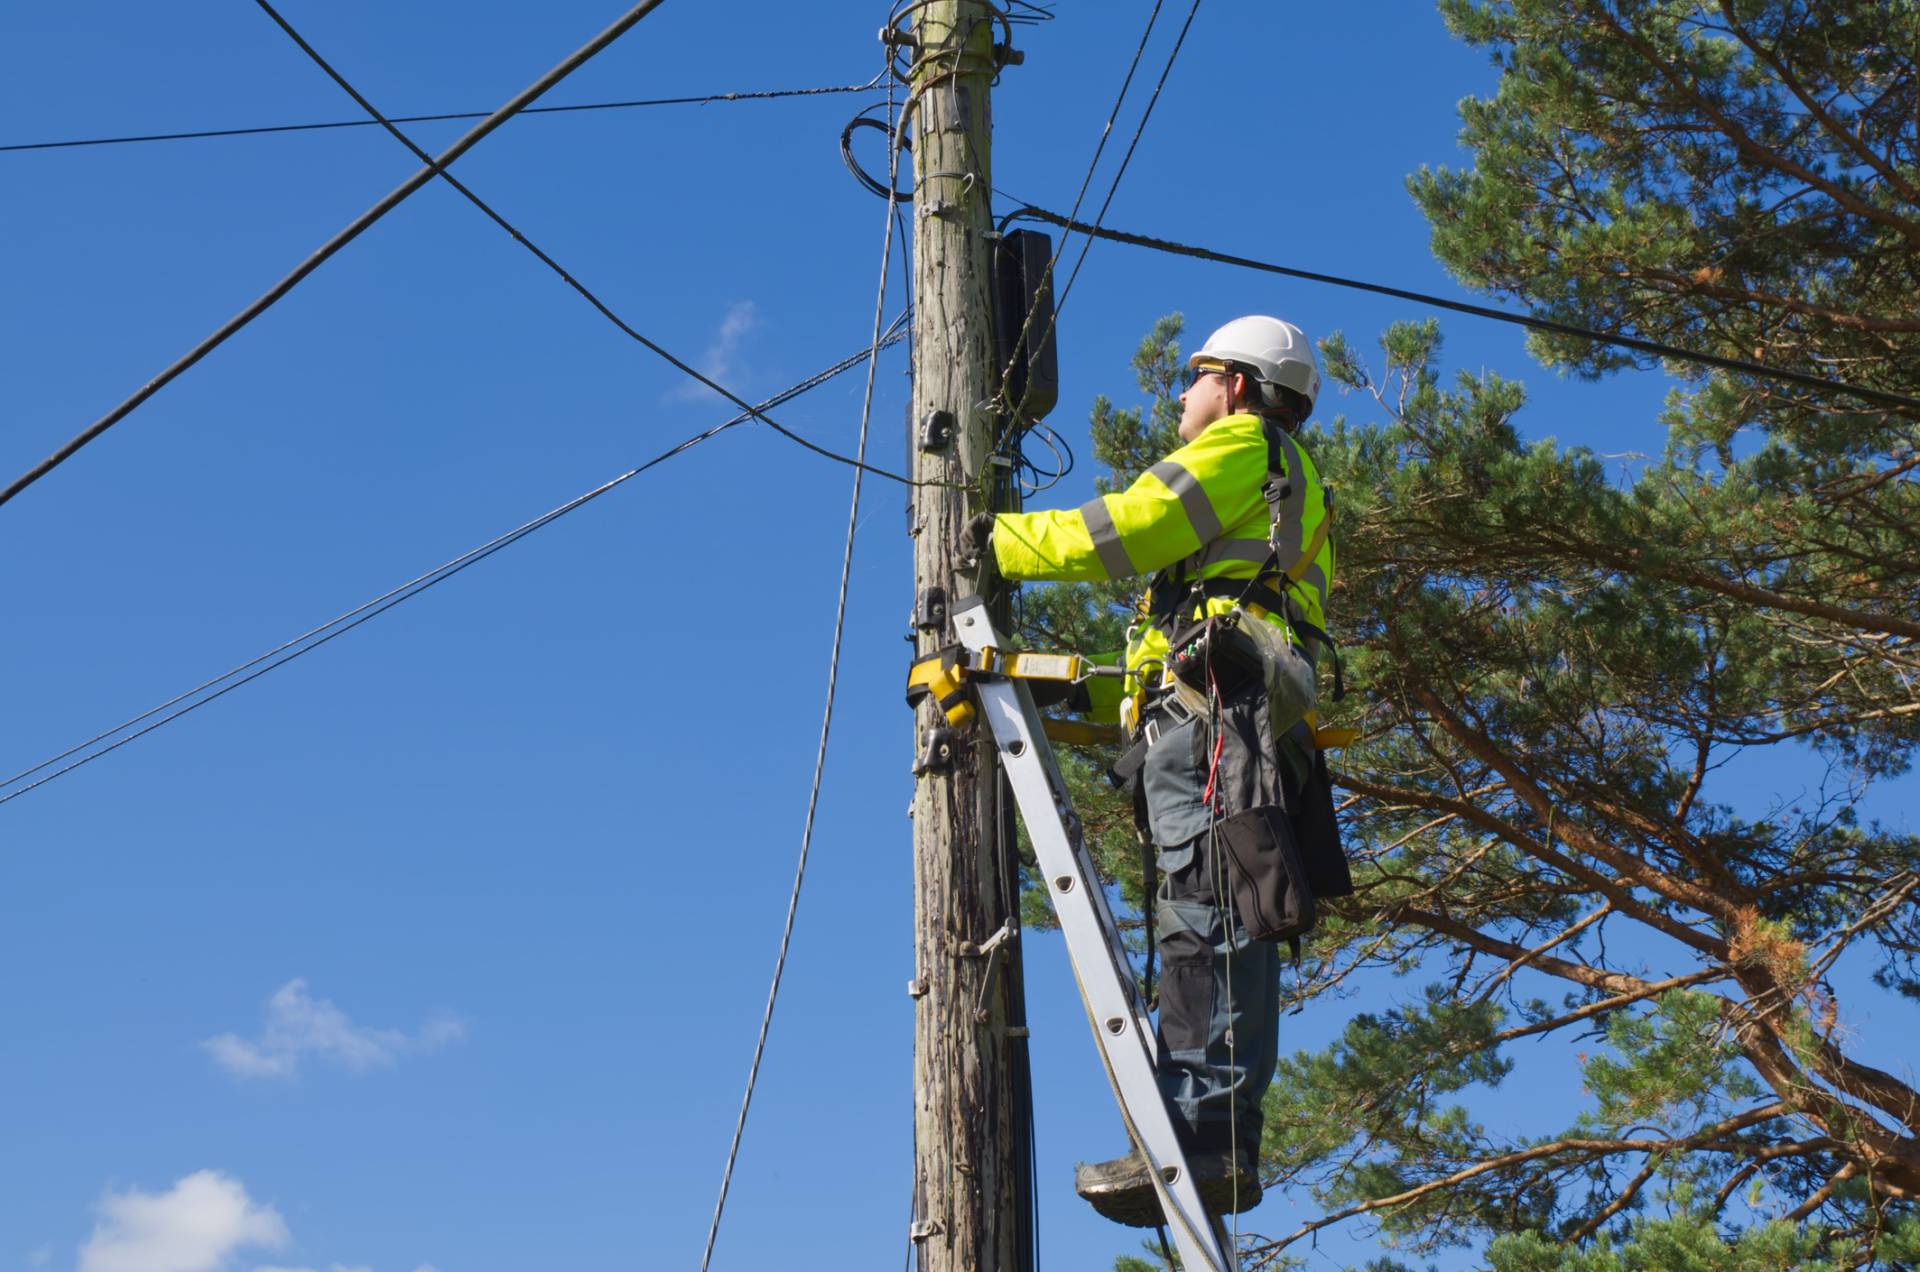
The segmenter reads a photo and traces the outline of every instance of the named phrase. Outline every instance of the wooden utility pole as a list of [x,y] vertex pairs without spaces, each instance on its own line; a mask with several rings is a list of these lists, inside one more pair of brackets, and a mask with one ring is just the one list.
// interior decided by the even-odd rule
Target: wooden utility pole
[[[986,729],[958,739],[917,782],[913,806],[916,898],[915,995],[916,1250],[920,1272],[1016,1272],[1024,1242],[1027,1145],[1017,1118],[1025,1075],[1024,1010],[1019,1000],[1018,883],[999,769]],[[989,460],[1000,426],[988,404],[998,387],[994,331],[989,88],[995,68],[994,25],[982,0],[925,0],[914,21],[911,134],[914,175],[915,358],[913,380],[913,471],[918,479],[961,484],[961,488],[917,486],[912,493],[916,602],[916,649],[923,654],[955,640],[946,610],[978,586],[954,561],[958,535],[970,515],[988,508],[1002,482]],[[921,708],[918,729],[939,721],[937,709]]]

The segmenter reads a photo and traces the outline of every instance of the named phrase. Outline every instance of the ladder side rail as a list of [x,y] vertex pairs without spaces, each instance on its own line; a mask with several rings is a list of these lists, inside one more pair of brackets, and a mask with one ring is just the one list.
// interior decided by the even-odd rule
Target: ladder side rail
[[[1196,1272],[1235,1272],[1238,1259],[1218,1220],[1203,1208],[1156,1077],[1156,1045],[1127,954],[1091,861],[1029,691],[1016,681],[975,681],[976,695],[1042,869],[1105,1068],[1130,1134],[1152,1167],[1154,1183],[1184,1266]],[[976,601],[955,607],[954,622],[962,643],[976,652],[999,644],[983,605]]]
[[[1024,746],[1032,744],[1032,753],[1045,779],[1044,796],[1053,811],[1061,826],[1066,852],[1070,857],[1086,903],[1092,908],[1098,929],[1105,935],[1115,980],[1122,988],[1129,1008],[1157,1063],[1158,1056],[1147,1005],[1135,980],[1131,960],[1090,852],[1086,848],[1083,825],[1071,806],[1066,784],[1036,708],[1031,705],[1030,692],[1013,694],[1012,685],[1002,683],[988,687],[1007,690],[1007,710],[1020,712],[1019,742]],[[1057,876],[1048,873],[1049,896],[1056,891]]]

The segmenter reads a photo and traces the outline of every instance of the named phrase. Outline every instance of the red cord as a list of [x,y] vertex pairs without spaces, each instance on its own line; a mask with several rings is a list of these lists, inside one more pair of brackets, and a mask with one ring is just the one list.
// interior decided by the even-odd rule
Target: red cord
[[[1215,806],[1215,785],[1224,742],[1224,733],[1219,717],[1219,696],[1211,662],[1209,645],[1208,677],[1210,705],[1215,737],[1208,777],[1203,795],[1203,802],[1211,808]],[[1211,635],[1211,624],[1209,620],[1207,637],[1210,643]]]

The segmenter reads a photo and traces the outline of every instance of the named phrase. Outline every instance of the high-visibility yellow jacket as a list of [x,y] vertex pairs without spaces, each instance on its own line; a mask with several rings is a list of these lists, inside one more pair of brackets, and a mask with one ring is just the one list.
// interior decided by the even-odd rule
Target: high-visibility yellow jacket
[[[1253,580],[1278,546],[1265,581],[1291,594],[1299,619],[1325,631],[1325,601],[1334,571],[1334,544],[1322,528],[1329,515],[1328,495],[1310,459],[1290,434],[1252,414],[1235,414],[1216,421],[1199,436],[1156,463],[1125,491],[1101,496],[1076,509],[998,514],[991,541],[1000,574],[1012,580],[1099,581],[1170,571],[1169,578]],[[1158,682],[1157,669],[1168,651],[1168,633],[1157,623],[1142,621],[1132,628],[1123,661],[1136,676],[1094,679],[1088,686],[1097,716],[1114,716],[1121,697]],[[1231,610],[1235,597],[1219,594],[1182,609],[1181,622]],[[1279,514],[1272,515],[1264,489],[1269,475],[1269,431],[1277,439]],[[1250,610],[1294,635],[1285,615],[1249,603]],[[1279,575],[1291,571],[1298,581],[1290,587]],[[1311,561],[1300,558],[1318,542]]]

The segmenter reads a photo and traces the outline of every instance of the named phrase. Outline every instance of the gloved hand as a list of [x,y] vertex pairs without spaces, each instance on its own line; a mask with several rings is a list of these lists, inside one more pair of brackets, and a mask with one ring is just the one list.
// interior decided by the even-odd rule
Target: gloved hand
[[956,546],[956,552],[959,566],[963,569],[972,570],[983,562],[991,565],[994,561],[991,544],[991,538],[994,522],[994,513],[982,512],[971,517],[963,528]]
[[1064,680],[1033,679],[1026,682],[1036,706],[1043,709],[1048,707],[1063,706],[1071,713],[1084,714],[1091,710],[1091,704],[1085,684],[1078,684]]

